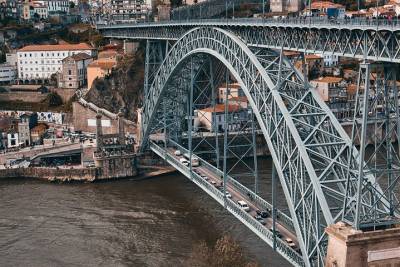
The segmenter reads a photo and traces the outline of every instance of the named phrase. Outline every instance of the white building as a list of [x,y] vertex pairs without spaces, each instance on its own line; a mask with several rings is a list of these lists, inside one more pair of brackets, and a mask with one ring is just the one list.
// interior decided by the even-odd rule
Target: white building
[[324,66],[326,67],[330,67],[337,66],[339,62],[339,56],[337,55],[332,54],[328,53],[323,53],[325,54],[318,54],[318,56],[322,57],[324,61]]
[[317,79],[310,81],[310,83],[317,91],[323,100],[326,102],[330,101],[332,98],[336,98],[341,96],[341,91],[343,91],[342,88],[344,88],[346,84],[343,84],[343,79],[344,78],[327,76],[328,77],[321,77]]
[[0,84],[8,84],[14,81],[16,77],[16,67],[9,64],[0,64]]
[[34,2],[32,6],[33,8],[33,15],[31,13],[31,17],[35,15],[36,14],[41,19],[47,19],[48,17],[48,8],[45,3]]
[[231,104],[226,105],[224,104],[218,104],[213,107],[209,107],[204,109],[196,110],[194,115],[197,115],[195,119],[198,123],[201,126],[199,127],[211,132],[214,124],[218,131],[223,131],[225,128],[225,105],[227,109],[228,123],[228,131],[234,131],[239,130],[243,122],[248,119],[248,114],[247,109],[242,109],[241,105]]
[[19,142],[18,133],[14,131],[10,131],[7,135],[7,140],[8,148],[20,147],[19,146]]
[[69,1],[63,0],[49,0],[45,1],[47,4],[48,12],[49,14],[53,13],[62,12],[69,13]]
[[18,78],[24,82],[34,81],[44,82],[50,79],[51,75],[61,71],[62,67],[62,60],[67,57],[81,53],[85,53],[91,56],[95,56],[95,49],[86,43],[81,43],[79,44],[69,44],[47,45],[34,45],[26,46],[17,51],[18,65]]

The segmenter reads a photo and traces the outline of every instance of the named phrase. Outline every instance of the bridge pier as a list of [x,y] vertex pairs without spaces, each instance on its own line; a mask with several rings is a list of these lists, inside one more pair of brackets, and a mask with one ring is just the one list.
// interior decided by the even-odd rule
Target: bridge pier
[[325,263],[325,267],[365,267],[394,266],[399,266],[400,262],[400,228],[396,228],[384,230],[366,231],[356,230],[350,226],[342,222],[340,222],[326,228],[325,230],[329,237],[327,253]]

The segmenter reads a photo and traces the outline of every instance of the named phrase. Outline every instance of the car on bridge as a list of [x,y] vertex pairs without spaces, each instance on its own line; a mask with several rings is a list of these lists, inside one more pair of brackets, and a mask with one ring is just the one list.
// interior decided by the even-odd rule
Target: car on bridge
[[238,204],[244,211],[249,212],[250,210],[250,208],[246,202],[242,200],[240,200],[237,202]]

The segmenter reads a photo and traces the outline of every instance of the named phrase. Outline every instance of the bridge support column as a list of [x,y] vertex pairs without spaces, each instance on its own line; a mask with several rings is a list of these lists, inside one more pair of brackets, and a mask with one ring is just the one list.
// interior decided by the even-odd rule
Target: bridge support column
[[[398,94],[396,73],[398,68],[393,64],[376,64],[362,63],[360,67],[356,94],[351,139],[354,145],[360,145],[360,152],[358,161],[366,164],[358,164],[358,175],[357,188],[351,188],[349,185],[353,162],[349,161],[347,175],[346,194],[354,199],[354,203],[344,202],[343,220],[353,224],[356,229],[361,229],[367,227],[393,224],[394,218],[394,211],[400,206],[395,194],[399,191],[400,169],[399,150],[394,147],[394,143],[399,141],[400,132]],[[369,194],[374,194],[369,208],[369,216],[360,217],[360,211],[362,199]],[[371,173],[377,183],[373,184],[365,179],[366,173]],[[378,195],[372,193],[378,188],[382,188]],[[377,203],[386,203],[378,207]],[[354,219],[347,215],[354,214]]]
[[[144,99],[146,98],[149,89],[157,72],[163,61],[166,55],[169,48],[169,43],[167,40],[166,42],[160,41],[147,40],[146,45],[145,62],[144,89],[143,91]],[[140,126],[141,131],[146,128],[144,124]],[[145,109],[146,101],[143,104],[143,112]],[[145,133],[141,132],[140,136],[143,136]],[[140,121],[143,123],[143,120]]]

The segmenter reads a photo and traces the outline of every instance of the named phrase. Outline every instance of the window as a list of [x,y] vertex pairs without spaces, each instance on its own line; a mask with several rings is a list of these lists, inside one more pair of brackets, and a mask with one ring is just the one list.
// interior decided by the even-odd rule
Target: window
[[68,75],[72,75],[72,71],[70,70],[68,70]]

